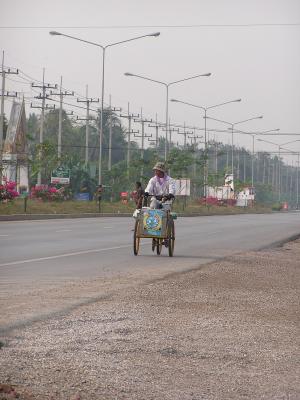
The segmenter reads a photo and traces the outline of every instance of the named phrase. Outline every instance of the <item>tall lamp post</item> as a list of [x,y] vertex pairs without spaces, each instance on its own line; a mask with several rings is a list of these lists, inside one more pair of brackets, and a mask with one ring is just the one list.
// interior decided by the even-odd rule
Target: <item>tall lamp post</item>
[[165,86],[166,90],[166,121],[165,126],[166,124],[165,143],[165,162],[167,158],[168,148],[168,142],[169,122],[168,110],[169,96],[169,87],[172,85],[200,77],[206,77],[211,76],[211,73],[200,74],[179,80],[171,82],[168,83],[152,79],[139,75],[127,72],[123,75],[128,76],[135,77],[150,81],[156,83],[160,84]]
[[101,106],[100,123],[99,146],[99,176],[98,180],[99,186],[102,182],[102,154],[103,132],[103,120],[104,98],[104,92],[105,70],[105,56],[107,48],[132,41],[147,37],[158,37],[160,34],[160,32],[157,32],[140,36],[125,40],[108,44],[104,46],[98,43],[91,42],[55,31],[49,31],[50,35],[62,36],[76,40],[95,46],[102,48],[102,73],[101,96]]
[[239,124],[258,119],[262,119],[264,117],[262,116],[257,116],[248,119],[232,123],[225,121],[217,119],[210,117],[205,117],[207,118],[211,120],[212,120],[230,125],[231,131],[231,148],[232,146],[231,155],[231,169],[232,177],[234,173],[233,162],[233,156],[234,152],[233,147],[233,139],[234,127]]
[[206,199],[207,195],[207,189],[208,171],[207,152],[207,125],[206,121],[208,117],[207,116],[207,111],[210,109],[214,108],[228,104],[241,101],[241,99],[237,99],[221,103],[207,107],[196,105],[186,102],[175,99],[171,99],[172,102],[175,102],[183,104],[200,109],[204,110],[205,128],[204,146],[205,150],[205,161],[204,182],[204,196]]
[[[300,139],[295,140],[287,142],[280,144],[276,143],[266,140],[262,139],[258,139],[258,141],[259,141],[271,144],[277,146],[278,146],[279,161],[278,174],[278,200],[280,203],[281,199],[281,173],[280,158],[281,148],[286,145],[300,141]],[[299,155],[298,157],[298,167],[297,172],[299,168]],[[298,206],[298,193],[297,195],[297,208]],[[298,181],[298,176],[297,178],[297,183]]]

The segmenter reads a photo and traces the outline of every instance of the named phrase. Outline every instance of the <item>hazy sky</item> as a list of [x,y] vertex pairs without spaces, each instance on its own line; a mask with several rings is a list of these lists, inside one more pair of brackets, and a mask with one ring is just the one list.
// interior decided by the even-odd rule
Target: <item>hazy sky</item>
[[[280,128],[282,133],[300,133],[300,0],[294,0],[119,0],[50,0],[16,0],[11,2],[0,0],[0,51],[5,50],[5,66],[17,68],[36,80],[42,80],[42,68],[46,67],[46,82],[58,84],[63,75],[63,86],[84,96],[87,84],[89,88],[89,97],[100,97],[102,68],[102,53],[100,48],[62,37],[48,35],[51,29],[103,45],[158,31],[162,34],[157,38],[146,38],[109,48],[106,54],[105,101],[107,105],[111,93],[113,106],[120,107],[126,112],[128,101],[132,112],[139,113],[142,106],[144,116],[155,119],[156,112],[160,121],[165,121],[166,90],[163,86],[137,78],[123,76],[126,71],[164,82],[171,82],[202,73],[211,72],[211,77],[202,77],[170,87],[170,97],[205,107],[239,98],[243,101],[216,108],[209,113],[212,117],[230,122],[236,122],[260,115],[265,117],[238,126],[247,131],[262,131]],[[169,110],[171,122],[204,127],[203,111],[180,104],[170,103]],[[23,91],[28,101],[36,94],[30,89],[30,85],[15,75],[10,75],[5,89]],[[300,138],[296,136],[266,136],[265,139],[280,144]],[[245,135],[235,135],[234,142],[251,149],[252,138]],[[256,141],[256,149],[274,151],[277,147]],[[214,135],[217,140],[229,143],[230,135],[225,133]],[[227,126],[213,121],[208,121],[208,128],[222,129]],[[300,141],[286,146],[292,150],[300,151]],[[76,103],[76,99],[67,98],[66,101]],[[84,109],[76,113],[84,117]],[[7,101],[6,112],[11,103]],[[151,133],[151,127],[146,130]]]

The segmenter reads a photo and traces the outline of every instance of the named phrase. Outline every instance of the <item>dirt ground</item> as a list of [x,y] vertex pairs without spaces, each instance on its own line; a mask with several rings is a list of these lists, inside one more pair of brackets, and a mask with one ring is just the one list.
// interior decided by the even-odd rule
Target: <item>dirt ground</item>
[[[295,400],[300,398],[299,315],[299,303],[300,239],[278,248],[257,252],[244,253],[222,261],[200,266],[196,269],[183,273],[174,273],[160,279],[153,279],[138,285],[130,287],[119,284],[116,290],[95,302],[73,309],[68,313],[12,330],[0,338],[2,345],[0,354],[0,399],[86,400],[117,400],[121,399],[140,400],[257,399]],[[5,309],[1,314],[5,319]]]

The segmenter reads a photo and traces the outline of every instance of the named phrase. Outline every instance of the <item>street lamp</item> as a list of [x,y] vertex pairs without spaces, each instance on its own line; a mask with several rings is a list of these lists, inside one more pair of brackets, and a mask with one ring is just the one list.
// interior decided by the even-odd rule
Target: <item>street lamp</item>
[[204,110],[205,116],[204,114],[205,124],[205,135],[204,139],[205,157],[205,161],[204,182],[204,197],[206,198],[207,194],[207,190],[208,170],[208,163],[206,158],[207,154],[207,125],[206,121],[208,117],[207,116],[207,110],[218,107],[224,105],[236,102],[240,102],[241,100],[242,99],[237,99],[221,103],[207,107],[196,105],[186,102],[175,99],[171,99],[172,102],[175,102],[191,106],[200,109]]
[[105,68],[105,52],[108,47],[110,47],[121,44],[140,39],[146,37],[158,37],[160,34],[160,32],[157,32],[140,36],[125,40],[108,44],[105,46],[101,45],[101,44],[88,41],[75,37],[68,35],[55,31],[50,31],[49,34],[56,36],[62,36],[83,42],[92,45],[102,48],[102,73],[101,106],[100,123],[99,146],[99,174],[98,183],[101,184],[102,182],[102,153],[103,131],[103,120],[104,98],[104,90]]
[[235,130],[235,133],[240,133],[250,135],[252,136],[252,152],[251,169],[251,183],[253,188],[254,186],[254,146],[255,136],[258,135],[262,135],[273,132],[276,132],[280,130],[280,128],[276,128],[278,129],[266,130],[268,131],[252,132],[246,132],[238,130]]
[[231,145],[232,148],[231,153],[231,168],[232,178],[234,173],[233,166],[233,138],[234,126],[250,121],[263,118],[263,116],[257,116],[248,119],[232,123],[225,121],[217,119],[210,117],[205,117],[207,118],[215,121],[224,123],[228,125],[230,125],[231,129],[232,142]]
[[167,158],[167,151],[168,153],[167,147],[168,141],[169,121],[168,113],[169,93],[169,87],[172,85],[185,81],[200,77],[206,77],[211,76],[211,73],[209,73],[201,74],[186,78],[168,83],[152,79],[139,75],[127,72],[123,74],[126,76],[136,77],[156,83],[160,84],[165,86],[166,90],[166,124],[165,145],[165,162]]
[[[280,144],[269,141],[268,140],[258,139],[258,141],[259,141],[271,144],[277,146],[278,146],[279,161],[278,170],[278,199],[279,203],[281,200],[281,174],[280,155],[281,151],[280,151],[283,146],[300,141],[300,139],[295,140],[287,142]],[[297,208],[298,206],[298,185],[297,187]],[[299,167],[299,156],[298,158],[298,169]],[[297,171],[298,173],[298,170]],[[298,181],[298,178],[297,179]]]

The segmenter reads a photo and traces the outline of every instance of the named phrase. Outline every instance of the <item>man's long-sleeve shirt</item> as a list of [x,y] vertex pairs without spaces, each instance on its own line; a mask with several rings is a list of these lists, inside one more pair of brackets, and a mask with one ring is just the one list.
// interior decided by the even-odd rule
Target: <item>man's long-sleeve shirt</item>
[[172,178],[167,175],[166,175],[162,178],[157,177],[159,176],[155,176],[150,179],[145,191],[151,195],[158,196],[162,195],[173,194],[175,197],[175,182]]

